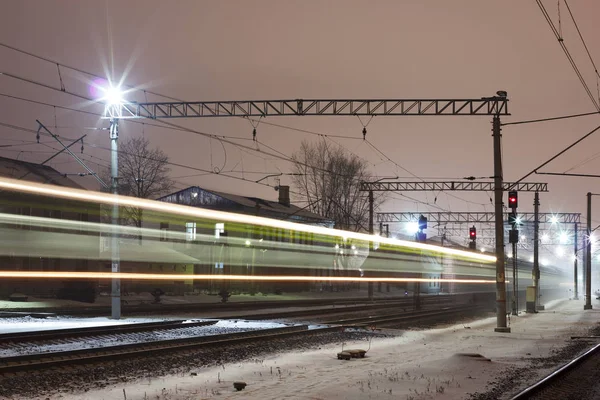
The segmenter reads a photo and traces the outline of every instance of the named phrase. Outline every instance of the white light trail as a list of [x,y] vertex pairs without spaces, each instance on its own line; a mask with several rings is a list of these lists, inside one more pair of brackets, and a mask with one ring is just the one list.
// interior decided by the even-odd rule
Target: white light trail
[[456,279],[446,278],[440,279],[418,278],[369,277],[359,277],[305,276],[241,275],[223,275],[191,274],[187,275],[177,274],[121,273],[99,272],[79,272],[67,271],[63,272],[45,271],[0,271],[0,278],[32,278],[55,279],[112,279],[151,280],[201,280],[256,281],[328,281],[351,282],[359,281],[376,282],[435,282],[440,281],[454,283],[482,283],[489,284],[496,283],[495,280],[475,279]]
[[361,233],[302,224],[254,216],[198,208],[151,200],[108,194],[97,192],[22,181],[13,179],[1,178],[0,185],[1,189],[36,195],[111,205],[115,203],[125,206],[214,220],[219,220],[252,225],[260,225],[275,228],[299,231],[346,239],[350,238],[358,240],[372,241],[412,249],[426,250],[438,253],[448,254],[482,262],[494,263],[497,257],[488,255],[416,242],[379,237]]

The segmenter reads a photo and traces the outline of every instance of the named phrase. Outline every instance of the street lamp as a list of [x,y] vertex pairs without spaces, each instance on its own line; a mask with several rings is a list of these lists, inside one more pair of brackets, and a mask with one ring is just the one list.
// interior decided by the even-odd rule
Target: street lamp
[[[99,101],[105,104],[104,116],[110,116],[109,123],[109,133],[111,141],[111,189],[115,197],[112,209],[112,222],[113,232],[111,240],[111,269],[112,273],[120,273],[120,255],[118,231],[119,213],[119,208],[117,199],[118,191],[118,118],[120,115],[121,106],[125,103],[124,97],[125,93],[121,90],[120,86],[115,86],[109,82],[104,81],[92,83],[92,88],[99,97]],[[112,278],[111,297],[111,318],[116,319],[121,319],[121,294],[120,279]]]

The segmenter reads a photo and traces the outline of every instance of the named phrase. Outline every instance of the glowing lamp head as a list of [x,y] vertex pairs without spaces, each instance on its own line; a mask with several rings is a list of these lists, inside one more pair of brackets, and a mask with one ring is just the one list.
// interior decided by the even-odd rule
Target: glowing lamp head
[[558,218],[556,216],[552,216],[550,219],[550,221],[553,225],[554,224],[558,223]]
[[477,235],[476,228],[474,225],[473,227],[469,228],[469,235],[470,239],[475,240],[476,240]]
[[104,89],[104,94],[103,101],[107,103],[107,105],[118,105],[123,103],[124,102],[123,95],[124,94],[120,89],[119,87],[115,87],[111,86],[109,87]]
[[508,201],[509,205],[509,207],[514,209],[518,207],[518,196],[516,191],[509,191]]
[[416,234],[419,230],[419,226],[418,222],[414,221],[413,222],[409,222],[406,227],[407,232],[410,234]]

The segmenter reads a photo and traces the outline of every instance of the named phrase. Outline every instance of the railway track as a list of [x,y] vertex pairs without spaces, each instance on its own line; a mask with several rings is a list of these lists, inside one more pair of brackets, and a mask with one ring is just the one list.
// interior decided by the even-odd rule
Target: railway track
[[[251,301],[221,303],[215,295],[215,302],[208,303],[158,304],[153,303],[135,304],[123,304],[122,310],[130,315],[161,312],[171,313],[173,312],[230,311],[270,309],[276,308],[321,306],[324,304],[333,306],[354,305],[368,303],[374,304],[392,301],[414,301],[413,295],[409,296],[397,296],[380,299],[369,300],[365,298],[341,298],[335,299],[279,300]],[[20,308],[18,312],[5,312],[6,315],[13,314],[17,316],[28,315],[32,313],[41,315],[40,317],[60,315],[85,316],[102,316],[110,314],[111,308],[106,306],[97,306],[93,307],[63,308]],[[436,299],[455,298],[459,296],[470,296],[474,293],[460,294],[446,294],[420,295],[421,302],[425,299]]]
[[63,329],[43,331],[30,331],[4,334],[0,334],[0,345],[53,340],[60,340],[69,338],[84,337],[88,337],[93,338],[101,336],[134,332],[142,332],[160,330],[167,330],[196,327],[206,326],[215,324],[218,321],[202,321],[186,323],[186,320],[172,320],[170,321],[164,321],[145,323],[139,323],[79,328]]
[[555,399],[568,400],[572,399],[582,400],[599,398],[600,392],[600,387],[597,385],[600,380],[600,343],[569,362],[534,384],[528,387],[517,394],[510,400],[522,400]]
[[23,355],[0,358],[0,374],[6,374],[80,364],[87,364],[139,357],[148,357],[166,353],[213,348],[228,348],[233,345],[251,343],[286,338],[299,335],[314,335],[328,332],[332,332],[347,328],[362,328],[376,324],[381,324],[400,321],[405,322],[418,321],[431,316],[441,316],[450,317],[464,313],[466,306],[450,307],[439,310],[416,313],[375,317],[354,318],[350,320],[343,320],[331,321],[332,326],[309,329],[309,325],[299,325],[215,335],[190,337],[141,343],[132,343],[114,346],[110,346],[64,351]]
[[[282,311],[263,313],[259,313],[251,315],[241,316],[226,316],[221,318],[234,319],[259,320],[270,319],[285,319],[312,316],[317,317],[321,315],[325,315],[349,313],[390,309],[401,308],[405,311],[409,308],[414,306],[414,300],[411,298],[381,303],[367,304],[354,306],[350,305],[346,306],[335,306],[328,308],[311,309],[292,311]],[[440,298],[431,297],[421,301],[421,306],[438,306],[452,304],[452,299],[448,297]]]

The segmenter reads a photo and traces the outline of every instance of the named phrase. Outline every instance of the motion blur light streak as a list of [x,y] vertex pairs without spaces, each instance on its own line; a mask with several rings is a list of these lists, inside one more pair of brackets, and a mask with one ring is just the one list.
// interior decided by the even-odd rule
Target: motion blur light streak
[[23,278],[86,279],[114,279],[112,278],[139,280],[228,280],[232,281],[236,280],[271,281],[327,281],[350,282],[360,281],[373,282],[440,282],[438,281],[453,283],[495,283],[495,280],[461,279],[439,279],[415,278],[361,277],[293,276],[274,276],[270,275],[264,276],[232,275],[188,275],[166,274],[125,273],[81,272],[59,272],[37,271],[0,271],[0,278]]
[[131,197],[119,196],[97,192],[55,186],[2,178],[0,182],[0,189],[45,196],[88,202],[95,202],[110,205],[116,203],[120,205],[195,217],[220,220],[232,222],[266,226],[274,228],[293,230],[347,239],[350,238],[358,240],[373,241],[390,245],[458,256],[476,261],[491,263],[495,262],[496,258],[488,255],[443,247],[422,243],[397,240],[359,233],[302,224],[254,216],[217,211]]

